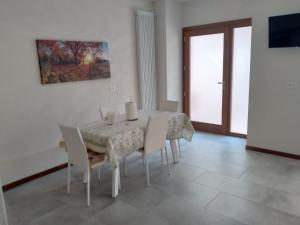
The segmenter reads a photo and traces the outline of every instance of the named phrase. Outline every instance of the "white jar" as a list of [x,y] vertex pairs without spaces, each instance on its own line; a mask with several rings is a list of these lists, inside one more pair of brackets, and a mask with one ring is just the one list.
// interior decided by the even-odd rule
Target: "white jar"
[[126,105],[126,120],[131,121],[136,120],[138,119],[138,115],[137,106],[135,102],[127,102]]

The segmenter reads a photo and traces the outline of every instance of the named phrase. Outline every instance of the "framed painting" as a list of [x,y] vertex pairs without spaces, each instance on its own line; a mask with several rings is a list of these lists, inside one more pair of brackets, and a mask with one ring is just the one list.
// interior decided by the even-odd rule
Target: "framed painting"
[[40,68],[41,82],[43,84],[49,84],[75,81],[92,80],[106,78],[110,78],[111,75],[110,70],[110,64],[108,56],[108,42],[97,42],[75,41],[47,40],[36,40]]

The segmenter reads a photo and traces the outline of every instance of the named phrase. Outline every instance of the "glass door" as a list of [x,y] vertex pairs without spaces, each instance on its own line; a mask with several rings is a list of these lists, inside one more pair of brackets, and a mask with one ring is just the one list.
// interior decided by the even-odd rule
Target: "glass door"
[[251,42],[252,26],[247,26],[245,27],[239,27],[233,29],[233,54],[232,67],[231,90],[231,104],[230,133],[234,135],[244,136],[247,135],[248,116],[249,94],[250,72],[251,46]]
[[243,19],[183,28],[183,111],[188,114],[196,130],[216,133],[241,137],[245,138],[247,133],[249,95],[250,66],[251,52],[251,44],[252,18]]
[[228,41],[228,29],[211,29],[205,30],[192,34],[189,38],[189,111],[190,117],[196,129],[213,132],[222,133],[226,131],[227,121],[226,108],[226,86],[228,75],[226,66],[226,56],[228,49],[226,45]]

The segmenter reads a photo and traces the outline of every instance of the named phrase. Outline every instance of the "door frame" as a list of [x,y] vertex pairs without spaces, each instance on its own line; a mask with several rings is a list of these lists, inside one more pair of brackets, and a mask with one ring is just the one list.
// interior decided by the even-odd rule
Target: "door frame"
[[196,130],[199,130],[209,132],[246,138],[248,135],[234,133],[230,131],[231,117],[231,90],[232,74],[233,52],[233,39],[234,37],[233,32],[234,28],[252,26],[252,18],[244,18],[246,19],[235,20],[216,23],[202,25],[189,27],[184,27],[182,31],[182,61],[183,65],[182,69],[183,77],[183,111],[190,117],[190,67],[189,63],[190,61],[189,57],[190,43],[190,37],[207,33],[219,30],[224,30],[224,54],[223,77],[223,81],[225,84],[223,87],[224,94],[223,92],[222,118],[223,126],[194,122],[192,122]]

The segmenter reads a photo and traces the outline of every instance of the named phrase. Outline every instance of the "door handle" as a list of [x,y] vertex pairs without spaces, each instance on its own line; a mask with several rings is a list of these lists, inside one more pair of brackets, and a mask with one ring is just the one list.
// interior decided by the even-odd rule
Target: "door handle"
[[227,91],[226,90],[225,82],[218,82],[218,84],[222,85],[223,92]]

